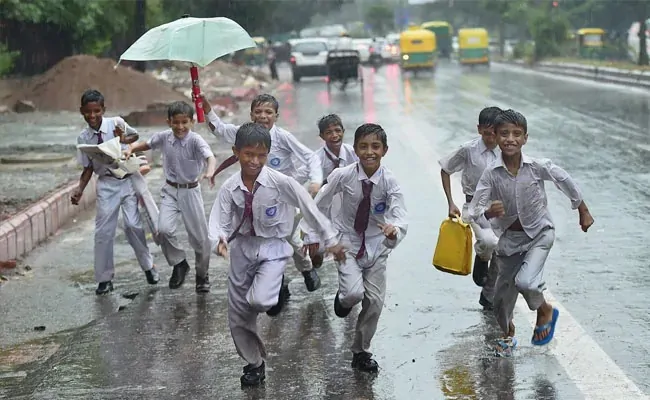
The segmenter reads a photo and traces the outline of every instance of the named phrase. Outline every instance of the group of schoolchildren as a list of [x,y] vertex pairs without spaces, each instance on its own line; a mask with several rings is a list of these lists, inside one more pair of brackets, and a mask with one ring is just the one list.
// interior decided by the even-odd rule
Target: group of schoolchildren
[[[208,143],[194,130],[194,108],[186,102],[175,102],[168,107],[168,130],[157,133],[145,142],[139,142],[134,129],[105,116],[104,96],[94,89],[82,94],[80,112],[88,125],[78,138],[78,144],[99,144],[118,137],[126,158],[150,149],[161,151],[165,181],[162,187],[156,238],[172,271],[169,283],[170,290],[182,287],[190,267],[176,233],[178,216],[183,220],[195,258],[195,292],[210,292],[209,267],[211,253],[229,258],[228,289],[228,323],[238,354],[247,362],[240,380],[243,385],[257,386],[265,379],[266,349],[256,327],[259,313],[277,317],[290,295],[285,276],[285,264],[292,258],[310,293],[321,286],[318,270],[326,254],[332,254],[338,270],[338,289],[333,303],[336,316],[346,318],[356,304],[361,303],[352,346],[352,368],[375,373],[379,367],[369,350],[385,300],[387,255],[406,237],[407,217],[403,193],[394,175],[381,162],[388,149],[386,131],[379,125],[369,122],[355,129],[353,147],[343,142],[345,130],[340,117],[331,113],[317,122],[320,136],[326,144],[313,153],[290,133],[276,125],[280,105],[272,95],[262,94],[251,102],[250,122],[240,126],[224,123],[211,108],[209,101],[202,95],[210,132],[232,145],[233,155],[218,166]],[[527,121],[519,112],[489,107],[480,112],[478,130],[480,136],[440,161],[442,182],[449,204],[449,217],[461,217],[461,212],[452,199],[449,175],[463,170],[462,184],[466,198],[461,218],[471,224],[477,238],[473,279],[482,289],[479,302],[486,309],[493,309],[504,334],[496,348],[499,355],[508,355],[516,345],[513,312],[518,292],[523,294],[531,310],[538,311],[532,344],[544,345],[552,339],[559,312],[544,300],[543,266],[554,239],[554,227],[547,209],[543,181],[553,181],[571,200],[573,208],[579,209],[581,226],[585,232],[593,222],[578,188],[566,172],[548,160],[530,158],[520,152],[527,139]],[[149,284],[156,285],[160,278],[147,244],[131,174],[119,177],[107,166],[80,153],[83,172],[71,202],[77,205],[93,173],[98,176],[94,260],[98,296],[113,291],[113,242],[121,209],[125,232]],[[201,180],[213,187],[217,174],[237,162],[241,167],[220,186],[207,220],[200,185]],[[145,174],[150,168],[144,164],[136,174]]]

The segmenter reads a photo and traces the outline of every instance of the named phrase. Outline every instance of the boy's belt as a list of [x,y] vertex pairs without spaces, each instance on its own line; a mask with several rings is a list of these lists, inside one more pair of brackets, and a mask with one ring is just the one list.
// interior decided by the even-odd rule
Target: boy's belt
[[171,186],[175,188],[177,188],[188,189],[197,187],[200,184],[197,182],[193,182],[185,184],[181,184],[166,180],[166,183]]

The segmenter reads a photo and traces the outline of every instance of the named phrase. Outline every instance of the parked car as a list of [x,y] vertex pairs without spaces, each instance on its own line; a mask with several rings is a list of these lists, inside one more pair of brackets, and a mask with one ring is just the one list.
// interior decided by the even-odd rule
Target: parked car
[[306,38],[304,39],[294,39],[290,40],[291,52],[290,61],[292,72],[294,82],[299,82],[302,77],[312,77],[327,76],[327,59],[329,48],[327,39],[323,38]]

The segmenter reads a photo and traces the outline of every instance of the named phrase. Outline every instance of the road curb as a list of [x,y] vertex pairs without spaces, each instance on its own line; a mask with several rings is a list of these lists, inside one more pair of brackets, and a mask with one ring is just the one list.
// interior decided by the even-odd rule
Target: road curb
[[74,182],[57,191],[48,197],[41,200],[32,205],[27,209],[0,223],[0,262],[14,260],[24,255],[37,247],[71,219],[81,212],[95,207],[96,193],[96,176],[89,181],[79,205],[75,206],[71,204],[70,199],[72,192],[78,187],[78,182]]
[[522,61],[495,61],[494,64],[499,64],[519,67],[525,69],[572,77],[587,79],[599,82],[611,83],[642,88],[650,88],[650,71],[628,70],[606,67],[587,66],[579,64],[570,63],[542,62],[538,63],[533,66],[529,66]]

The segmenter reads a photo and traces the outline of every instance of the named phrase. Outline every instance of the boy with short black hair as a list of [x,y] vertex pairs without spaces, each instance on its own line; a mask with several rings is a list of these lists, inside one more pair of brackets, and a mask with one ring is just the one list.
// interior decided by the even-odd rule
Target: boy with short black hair
[[270,168],[266,165],[272,143],[272,137],[267,128],[257,123],[247,123],[238,128],[233,149],[242,170],[228,178],[220,188],[210,214],[209,223],[211,247],[218,254],[226,258],[230,242],[230,264],[228,280],[228,318],[232,336],[239,355],[248,362],[241,379],[241,384],[249,386],[259,385],[265,378],[265,365],[266,349],[257,331],[257,317],[262,311],[273,317],[281,311],[286,293],[282,289],[286,263],[294,251],[286,239],[292,231],[295,208],[299,208],[304,217],[314,229],[315,234],[336,257],[344,257],[344,249],[338,243],[337,235],[327,218],[319,211],[310,195],[296,180]]
[[[113,280],[115,271],[113,253],[115,232],[117,228],[120,209],[122,213],[125,233],[128,242],[132,247],[149,284],[158,284],[159,276],[153,263],[153,258],[149,250],[138,207],[138,201],[132,183],[130,174],[120,177],[115,176],[106,164],[92,160],[88,155],[79,150],[78,155],[79,162],[84,168],[81,174],[78,187],[71,197],[72,204],[78,205],[84,190],[95,172],[98,176],[96,191],[97,195],[94,242],[94,260],[95,280],[99,283],[95,294],[102,295],[113,291]],[[80,112],[88,125],[81,133],[77,140],[77,144],[90,144],[97,145],[117,137],[121,137],[124,133],[117,123],[117,118],[105,118],[105,98],[98,90],[90,89],[82,93]],[[132,129],[124,123],[126,132]]]
[[[406,209],[403,194],[395,176],[380,162],[388,150],[386,133],[380,125],[368,123],[357,128],[354,139],[354,150],[360,161],[348,166],[336,169],[329,175],[328,180],[315,198],[316,203],[322,212],[327,212],[334,197],[340,195],[342,199],[340,212],[330,216],[348,256],[344,259],[335,256],[338,266],[339,286],[334,303],[335,314],[344,319],[356,304],[362,303],[362,309],[358,316],[352,348],[353,356],[352,367],[366,372],[377,372],[378,366],[369,350],[384,303],[386,288],[386,268],[388,256],[407,234]],[[310,254],[317,252],[320,245],[309,221],[305,220],[306,232],[304,241]]]
[[580,226],[585,233],[594,222],[577,185],[567,172],[548,159],[534,159],[521,152],[528,139],[527,122],[523,115],[513,110],[506,110],[499,114],[495,120],[496,139],[501,151],[501,156],[485,170],[479,181],[469,208],[470,218],[475,221],[483,217],[492,220],[496,230],[502,232],[496,251],[498,270],[494,300],[494,312],[505,337],[497,345],[497,355],[509,356],[516,345],[513,313],[519,292],[523,295],[530,309],[537,312],[537,319],[531,342],[535,345],[545,345],[553,339],[559,311],[546,302],[543,293],[546,284],[543,280],[545,263],[555,238],[554,225],[548,208],[544,182],[551,181],[569,198],[573,209],[578,209]]
[[186,102],[180,101],[171,104],[168,108],[168,120],[169,130],[154,134],[148,141],[130,145],[125,154],[128,158],[132,152],[161,149],[166,184],[162,188],[158,227],[158,235],[163,253],[173,270],[169,283],[170,289],[177,289],[183,284],[190,267],[186,260],[185,251],[179,246],[176,236],[177,217],[181,216],[188,235],[189,242],[195,253],[196,284],[195,288],[197,293],[205,293],[210,291],[209,273],[210,243],[208,237],[208,230],[201,190],[199,183],[200,179],[210,179],[216,169],[216,160],[207,142],[197,133],[192,130],[193,126],[194,108]]
[[[279,104],[276,98],[269,94],[262,94],[255,97],[251,103],[250,117],[252,121],[265,126],[270,132],[272,140],[270,152],[267,158],[267,166],[290,177],[296,178],[298,171],[293,161],[294,156],[303,164],[309,166],[309,192],[314,196],[322,184],[323,178],[319,160],[311,150],[301,143],[292,134],[276,125],[279,114]],[[294,250],[293,258],[296,269],[303,275],[305,285],[308,291],[315,291],[320,287],[321,282],[308,257],[301,250],[303,246],[298,225],[299,221],[295,221],[294,227],[288,240]],[[230,144],[234,144],[237,132],[240,126],[223,122],[212,109],[209,102],[205,96],[201,95],[204,109],[207,114],[208,126],[213,134],[224,139]],[[233,155],[218,167],[217,171],[221,171],[236,162],[236,156]],[[288,287],[284,287],[288,293]]]
[[471,225],[476,239],[473,272],[474,283],[482,288],[479,300],[479,304],[486,310],[491,310],[497,273],[497,268],[494,261],[490,262],[493,252],[497,245],[498,239],[494,233],[490,223],[484,217],[475,222],[470,220],[468,214],[468,206],[471,201],[478,182],[485,168],[497,159],[499,155],[493,126],[495,118],[502,111],[497,107],[485,107],[479,114],[477,129],[480,136],[462,145],[455,151],[439,161],[441,168],[441,181],[449,206],[448,214],[450,218],[460,217],[461,213],[452,199],[450,174],[462,171],[462,185],[465,198],[462,215],[463,220]]

